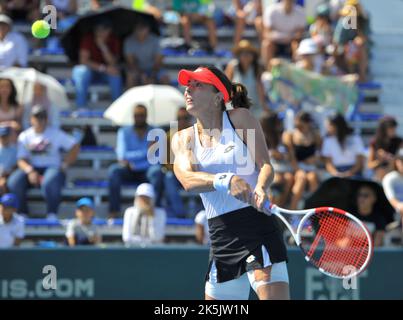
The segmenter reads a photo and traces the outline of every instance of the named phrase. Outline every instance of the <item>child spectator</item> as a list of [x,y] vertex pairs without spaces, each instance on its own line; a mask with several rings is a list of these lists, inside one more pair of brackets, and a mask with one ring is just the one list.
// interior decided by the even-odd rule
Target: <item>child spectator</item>
[[101,243],[101,237],[98,228],[92,222],[93,218],[95,214],[93,201],[89,198],[80,198],[76,203],[76,219],[70,221],[67,226],[66,235],[67,241],[69,246],[84,245],[93,245]]
[[10,248],[14,246],[19,246],[21,242],[24,237],[24,230],[25,226],[23,217],[17,214],[18,201],[16,195],[8,193],[3,195],[0,199],[0,248]]
[[131,245],[136,244],[151,244],[164,242],[165,235],[166,213],[164,209],[162,208],[155,207],[155,195],[153,186],[148,183],[143,183],[137,187],[134,202],[134,206],[127,209],[124,214],[123,231],[122,237],[125,244]]

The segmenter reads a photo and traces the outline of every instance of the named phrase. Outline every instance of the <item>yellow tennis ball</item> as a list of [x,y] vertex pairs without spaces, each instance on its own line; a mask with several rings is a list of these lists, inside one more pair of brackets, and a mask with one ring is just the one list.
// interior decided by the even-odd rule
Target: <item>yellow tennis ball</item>
[[38,20],[34,22],[31,29],[32,33],[32,35],[36,38],[43,39],[47,37],[50,33],[50,26],[48,22],[44,20]]

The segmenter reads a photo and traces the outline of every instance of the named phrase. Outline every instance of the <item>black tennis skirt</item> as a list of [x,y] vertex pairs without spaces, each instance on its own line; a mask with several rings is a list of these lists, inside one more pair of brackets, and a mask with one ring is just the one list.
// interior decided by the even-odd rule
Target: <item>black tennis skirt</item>
[[[254,207],[250,206],[238,210],[232,211],[208,220],[210,239],[211,243],[209,264],[206,276],[206,281],[208,281],[211,267],[214,260],[217,270],[217,282],[219,283],[239,278],[244,273],[250,270],[259,269],[264,267],[263,263],[262,246],[264,246],[269,254],[271,263],[288,262],[287,252],[281,230],[276,217],[267,215],[258,211]],[[251,263],[247,263],[246,260],[250,255],[254,255],[256,259]]]

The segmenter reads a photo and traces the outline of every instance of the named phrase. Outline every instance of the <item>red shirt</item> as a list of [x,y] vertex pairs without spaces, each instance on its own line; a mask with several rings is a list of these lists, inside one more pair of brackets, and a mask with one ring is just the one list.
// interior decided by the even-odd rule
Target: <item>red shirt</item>
[[[89,51],[90,55],[90,60],[102,64],[106,64],[103,58],[102,52],[95,43],[95,39],[93,33],[88,33],[82,37],[80,44],[80,49]],[[106,44],[112,54],[119,59],[121,54],[121,44],[119,38],[111,34],[107,39]]]

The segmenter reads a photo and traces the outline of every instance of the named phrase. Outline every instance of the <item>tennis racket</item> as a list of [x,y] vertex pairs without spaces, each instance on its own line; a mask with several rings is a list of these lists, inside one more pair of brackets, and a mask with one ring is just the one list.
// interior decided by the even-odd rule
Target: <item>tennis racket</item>
[[267,200],[262,211],[267,214],[273,214],[283,222],[290,232],[296,243],[305,255],[305,259],[315,266],[318,270],[324,274],[334,278],[346,279],[354,277],[363,272],[369,264],[373,253],[373,244],[371,235],[363,223],[357,218],[351,214],[343,210],[331,207],[325,207],[303,210],[289,210],[278,207]]

